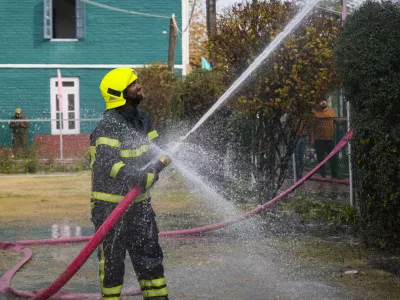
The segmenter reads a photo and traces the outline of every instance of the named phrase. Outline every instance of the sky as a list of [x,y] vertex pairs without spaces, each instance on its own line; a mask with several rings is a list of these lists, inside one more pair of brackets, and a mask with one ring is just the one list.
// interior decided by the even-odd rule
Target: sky
[[239,2],[243,2],[240,0],[217,0],[217,10],[219,10],[234,3]]

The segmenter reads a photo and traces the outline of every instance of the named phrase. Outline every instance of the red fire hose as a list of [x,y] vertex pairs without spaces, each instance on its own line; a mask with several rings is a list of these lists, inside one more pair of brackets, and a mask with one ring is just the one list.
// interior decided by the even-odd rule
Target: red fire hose
[[37,300],[48,299],[64,286],[70,279],[82,266],[93,252],[98,246],[106,235],[120,218],[126,210],[134,201],[138,195],[142,192],[142,188],[134,187],[127,193],[123,199],[117,206],[106,220],[99,229],[93,236],[88,243],[67,268],[50,286],[45,289],[40,291],[37,295],[32,298],[32,300]]

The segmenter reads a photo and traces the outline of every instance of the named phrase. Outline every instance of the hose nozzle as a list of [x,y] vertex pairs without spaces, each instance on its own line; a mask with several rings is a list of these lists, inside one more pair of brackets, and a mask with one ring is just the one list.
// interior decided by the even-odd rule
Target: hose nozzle
[[166,165],[166,166],[170,164],[171,162],[171,160],[169,156],[165,155],[164,155],[160,157],[159,161]]
[[159,160],[155,163],[154,168],[154,172],[158,174],[159,173],[166,167],[171,163],[171,160],[169,156],[165,155],[164,155],[159,158]]

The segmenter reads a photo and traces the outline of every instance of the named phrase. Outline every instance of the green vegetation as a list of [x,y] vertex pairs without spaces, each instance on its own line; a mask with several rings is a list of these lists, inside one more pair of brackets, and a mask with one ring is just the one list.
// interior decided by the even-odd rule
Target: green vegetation
[[173,122],[180,122],[184,121],[189,122],[195,122],[203,116],[212,105],[216,102],[223,91],[221,85],[221,75],[219,72],[196,69],[194,71],[181,80],[176,82],[173,89],[171,97],[170,115]]
[[330,222],[336,225],[353,225],[355,220],[355,209],[349,205],[345,205],[326,202],[318,201],[310,199],[303,199],[299,198],[299,199],[292,201],[288,202],[293,208],[295,213],[298,213],[302,215],[301,222],[304,223],[308,223],[315,222],[319,223]]
[[337,69],[344,87],[345,94],[351,105],[351,121],[354,132],[352,140],[352,161],[355,169],[356,189],[356,204],[360,212],[359,219],[361,232],[364,242],[368,245],[383,248],[400,246],[400,103],[400,4],[389,2],[378,3],[369,1],[363,5],[347,19],[339,38],[335,52]]
[[87,170],[89,170],[89,154],[87,153],[83,156],[74,160],[70,163],[60,163],[55,160],[55,158],[51,158],[46,160],[40,160],[36,151],[35,146],[31,147],[24,153],[14,157],[12,156],[10,151],[6,150],[0,157],[0,173],[7,174],[32,173],[45,172],[77,172]]
[[14,157],[9,149],[6,149],[0,157],[0,173],[10,174],[21,173],[36,173],[38,170],[38,159],[36,150],[34,146],[32,146],[22,153],[20,153]]
[[166,125],[168,121],[169,115],[170,98],[173,84],[175,81],[175,77],[165,66],[158,64],[151,64],[149,67],[138,69],[138,74],[145,94],[146,100],[141,103],[140,107],[150,115],[151,115],[153,123],[161,134]]

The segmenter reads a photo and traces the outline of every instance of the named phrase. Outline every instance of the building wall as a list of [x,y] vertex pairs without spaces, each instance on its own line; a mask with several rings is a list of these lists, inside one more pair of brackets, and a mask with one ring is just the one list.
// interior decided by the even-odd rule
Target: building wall
[[[57,77],[57,68],[48,65],[72,65],[76,64],[88,66],[84,68],[60,68],[63,77],[80,77],[80,118],[100,118],[105,108],[99,89],[100,80],[110,68],[100,67],[106,65],[139,65],[151,63],[166,63],[168,58],[168,45],[169,35],[162,32],[169,32],[170,19],[149,17],[118,12],[86,4],[86,39],[77,41],[53,41],[44,39],[43,28],[43,0],[20,0],[18,1],[5,1],[0,6],[0,21],[2,41],[0,45],[0,92],[2,99],[0,103],[0,120],[10,120],[15,108],[20,107],[25,115],[31,119],[50,119],[50,77]],[[178,26],[182,25],[182,1],[170,0],[155,0],[149,1],[127,0],[97,0],[96,2],[123,9],[167,16],[175,14]],[[35,134],[51,134],[50,122],[32,122],[29,132],[29,139],[32,144]],[[0,122],[0,148],[9,146],[11,141],[11,132],[6,122]],[[177,39],[175,58],[175,64],[182,64],[182,39]],[[83,134],[90,133],[96,122],[83,122],[80,127]],[[31,68],[32,65],[46,65],[42,68]]]
[[[117,12],[86,4],[86,40],[78,41],[52,41],[44,39],[43,28],[43,0],[19,0],[17,1],[4,1],[0,6],[0,21],[2,40],[0,44],[0,51],[2,55],[1,64],[115,64],[143,64],[153,62],[167,62],[168,56],[168,45],[169,35],[162,32],[169,32],[170,18],[155,18]],[[106,1],[97,1],[97,2],[124,9],[145,12],[165,16],[171,16],[174,12],[179,26],[182,22],[180,1],[170,0],[156,0],[148,1],[130,0]],[[176,64],[182,64],[182,52],[181,39],[177,39],[176,52]]]

